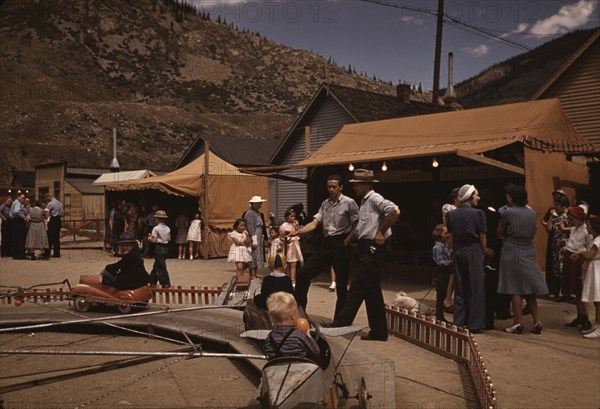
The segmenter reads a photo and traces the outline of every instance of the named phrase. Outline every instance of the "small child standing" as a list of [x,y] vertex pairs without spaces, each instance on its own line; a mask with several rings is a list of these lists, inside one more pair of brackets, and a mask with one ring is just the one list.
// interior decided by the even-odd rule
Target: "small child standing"
[[168,217],[167,213],[162,210],[157,210],[154,215],[154,219],[157,224],[154,227],[148,237],[148,241],[156,244],[155,255],[155,261],[150,276],[150,284],[154,286],[159,282],[162,286],[162,288],[168,288],[171,286],[169,274],[167,268],[166,261],[168,254],[168,244],[171,238],[170,229],[165,223]]
[[565,246],[562,286],[563,295],[570,296],[574,293],[576,297],[577,317],[569,323],[564,325],[568,327],[580,327],[580,331],[588,331],[592,326],[588,318],[585,306],[581,301],[582,289],[582,279],[584,258],[579,255],[586,252],[591,241],[591,237],[587,230],[585,223],[586,216],[584,209],[578,206],[574,206],[567,209],[567,215],[572,227],[566,227],[561,223],[560,227],[564,232],[569,231],[569,238]]
[[274,227],[270,227],[269,233],[270,241],[270,247],[269,258],[274,255],[283,251],[283,243],[280,237],[279,231],[278,228]]
[[296,328],[296,321],[298,317],[298,307],[295,298],[291,294],[284,292],[275,292],[268,298],[267,303],[269,314],[274,325],[274,329],[270,333],[266,341],[265,349],[265,353],[268,359],[290,356],[307,358],[318,362],[320,359],[320,350],[318,345],[310,335],[309,329],[305,332]]
[[201,238],[202,225],[201,221],[201,217],[199,213],[196,213],[192,221],[188,230],[187,239],[189,246],[189,256],[190,260],[192,260],[199,257],[200,246]]
[[588,221],[588,229],[593,233],[594,238],[587,252],[581,255],[588,261],[588,266],[585,274],[581,299],[582,303],[593,302],[595,307],[595,325],[588,330],[582,331],[584,338],[591,339],[600,339],[600,250],[600,217],[591,215]]
[[453,271],[453,266],[452,253],[448,246],[450,237],[446,225],[442,224],[438,224],[433,230],[432,235],[436,241],[433,248],[433,259],[436,265],[434,272],[433,280],[436,290],[436,306],[435,313],[436,319],[445,322],[449,322],[445,319],[444,312],[444,301],[447,295],[448,283]]
[[286,220],[287,221],[280,226],[280,234],[283,235],[286,241],[286,250],[285,254],[288,262],[287,273],[290,277],[293,283],[295,283],[296,270],[297,266],[297,262],[303,262],[303,257],[300,245],[300,237],[298,236],[288,237],[289,233],[299,230],[300,228],[298,221],[296,220],[296,216],[292,209],[287,209],[284,215]]
[[234,223],[232,232],[228,233],[229,237],[233,242],[230,248],[227,261],[230,262],[235,262],[236,266],[236,274],[238,279],[243,275],[247,263],[252,261],[252,257],[247,247],[251,244],[251,240],[246,229],[246,225],[244,219],[237,219]]
[[270,256],[268,262],[268,267],[270,271],[269,275],[263,278],[261,289],[260,293],[254,296],[254,302],[256,306],[263,309],[267,309],[267,300],[271,294],[282,291],[292,294],[294,290],[290,277],[285,274],[286,260],[285,256],[280,252]]

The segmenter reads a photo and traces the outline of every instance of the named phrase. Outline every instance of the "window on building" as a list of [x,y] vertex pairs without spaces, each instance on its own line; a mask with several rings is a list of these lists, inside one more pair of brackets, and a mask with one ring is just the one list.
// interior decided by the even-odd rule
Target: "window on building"
[[53,185],[54,191],[54,197],[58,200],[60,200],[60,181],[55,181]]
[[45,200],[46,194],[50,193],[49,192],[49,187],[42,187],[38,188],[38,200]]

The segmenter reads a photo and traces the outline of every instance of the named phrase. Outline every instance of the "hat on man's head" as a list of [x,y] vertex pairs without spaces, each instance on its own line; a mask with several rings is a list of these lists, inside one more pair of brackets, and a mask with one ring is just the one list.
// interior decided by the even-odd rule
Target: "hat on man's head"
[[125,232],[121,234],[116,244],[126,244],[130,243],[135,244],[137,245],[137,241],[132,234],[128,232]]
[[585,212],[583,208],[579,206],[572,206],[567,209],[567,211],[568,215],[576,219],[581,221],[585,220]]
[[469,200],[473,195],[476,190],[475,186],[474,185],[464,184],[459,190],[459,192],[458,197],[460,202],[463,203]]
[[380,181],[375,179],[374,178],[374,173],[372,170],[364,169],[355,169],[353,175],[353,179],[349,180],[350,183],[377,183]]
[[269,256],[268,265],[269,270],[273,270],[276,268],[280,268],[280,269],[285,267],[287,263],[286,257],[281,253],[277,252]]
[[260,203],[268,201],[260,196],[253,196],[249,201],[249,203]]
[[154,218],[156,218],[167,219],[168,217],[167,213],[165,211],[161,210],[157,210],[154,214]]

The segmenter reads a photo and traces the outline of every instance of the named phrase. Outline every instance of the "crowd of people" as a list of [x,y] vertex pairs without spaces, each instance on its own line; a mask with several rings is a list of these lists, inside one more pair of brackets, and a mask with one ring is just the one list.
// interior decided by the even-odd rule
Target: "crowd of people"
[[[442,207],[441,221],[432,232],[435,242],[432,253],[435,266],[433,281],[436,289],[435,315],[438,320],[450,323],[445,314],[452,314],[452,323],[476,333],[494,328],[494,319],[513,319],[513,324],[504,328],[505,332],[522,334],[525,330],[524,315],[532,315],[530,333],[541,334],[543,327],[537,300],[540,296],[575,304],[576,317],[565,325],[579,330],[585,338],[600,339],[600,217],[589,214],[589,206],[584,201],[572,207],[565,191],[557,190],[552,193],[553,204],[541,219],[541,225],[548,234],[545,280],[536,260],[536,250],[534,245],[538,216],[528,204],[528,194],[523,186],[511,184],[505,187],[506,204],[497,210],[479,208],[479,191],[473,184],[451,190],[448,202]],[[365,301],[370,330],[362,339],[383,341],[388,339],[381,285],[381,275],[392,228],[400,214],[399,207],[373,190],[378,182],[371,170],[357,169],[350,181],[361,204],[343,194],[343,180],[338,174],[327,177],[328,196],[310,222],[301,203],[292,206],[284,214],[285,221],[278,227],[271,224],[268,231],[261,208],[266,200],[257,195],[249,199],[249,207],[233,225],[228,261],[235,263],[238,278],[247,274],[254,279],[267,260],[271,272],[265,279],[257,305],[265,309],[269,304],[269,295],[279,292],[292,294],[299,310],[305,313],[308,307],[308,295],[311,282],[324,271],[335,273],[336,302],[332,320],[321,325],[335,327],[351,325],[361,305]],[[108,240],[114,253],[134,242],[142,244],[142,253],[155,258],[147,283],[167,288],[171,285],[166,261],[173,238],[179,259],[197,259],[201,240],[202,218],[198,212],[191,218],[182,211],[173,218],[155,205],[146,215],[143,208],[127,201],[112,202],[107,223]],[[23,194],[3,199],[0,207],[2,256],[18,259],[60,257],[60,232],[64,207],[50,192],[45,196],[46,202],[32,202]],[[300,237],[319,231],[323,238],[310,254],[303,254]],[[588,303],[595,304],[595,324],[589,320]],[[350,281],[350,263],[354,253],[357,264],[354,275]],[[115,269],[107,266],[106,280],[116,280]],[[486,216],[491,210],[496,216]]]
[[14,197],[3,197],[0,206],[0,247],[2,257],[11,257],[18,260],[24,260],[28,258],[32,260],[46,260],[52,257],[61,257],[60,233],[64,208],[61,202],[51,193],[45,194],[45,201],[29,199],[24,193],[19,193]]
[[[469,329],[473,334],[494,328],[494,319],[514,321],[503,331],[521,334],[525,330],[524,315],[531,315],[532,321],[529,330],[532,334],[541,334],[543,329],[538,297],[543,296],[559,301],[568,300],[576,304],[577,317],[565,326],[578,327],[585,338],[600,338],[600,283],[598,241],[600,219],[589,214],[586,202],[571,207],[565,193],[559,190],[553,193],[553,206],[541,220],[549,235],[546,280],[537,262],[534,240],[537,230],[538,215],[528,204],[528,194],[523,186],[511,184],[505,187],[505,204],[497,210],[479,208],[479,190],[468,184],[451,190],[449,201],[442,208],[442,223],[434,227],[433,259],[435,263],[434,278],[436,293],[436,319]],[[332,322],[321,323],[331,327],[351,325],[364,300],[371,332],[363,338],[371,340],[387,340],[380,276],[390,229],[400,214],[397,206],[374,192],[373,188],[377,182],[370,170],[356,170],[352,183],[360,204],[342,194],[343,182],[341,177],[333,175],[326,180],[329,195],[311,221],[303,224],[297,222],[294,210],[290,208],[285,212],[285,223],[278,229],[271,226],[268,237],[261,234],[261,239],[269,240],[268,255],[281,254],[285,266],[270,274],[290,281],[292,285],[273,286],[271,282],[285,283],[281,280],[269,279],[268,294],[280,291],[292,293],[299,309],[306,313],[311,280],[329,268],[337,274],[337,300]],[[319,246],[304,261],[297,239],[321,227],[323,237]],[[245,260],[256,259],[252,254],[259,248],[262,258],[265,253],[256,240],[244,227],[237,233],[243,238],[231,247],[243,247]],[[254,223],[254,231],[265,223],[259,212],[261,202],[255,197],[250,200],[250,206],[257,214],[238,222]],[[353,246],[358,254],[356,272],[351,282],[348,274]],[[586,303],[595,303],[597,324],[592,324],[588,317]],[[237,274],[243,274],[247,264],[241,262]],[[269,301],[263,296],[260,301],[263,308]],[[300,261],[298,269],[288,265]],[[445,319],[451,313],[452,320]]]
[[[449,203],[442,207],[442,224],[436,226],[432,234],[436,241],[432,251],[435,264],[434,281],[436,288],[436,319],[447,322],[444,312],[452,312],[454,325],[465,327],[475,334],[494,327],[494,319],[506,319],[511,317],[508,303],[512,304],[513,325],[506,327],[505,332],[521,334],[524,330],[523,314],[532,314],[531,334],[542,334],[542,325],[537,298],[545,295],[557,301],[570,301],[576,304],[577,317],[565,325],[569,327],[577,327],[585,338],[600,339],[600,284],[598,246],[600,218],[588,214],[589,206],[584,201],[576,206],[569,206],[569,200],[564,190],[553,191],[553,205],[540,221],[548,233],[546,281],[537,263],[534,239],[537,229],[537,213],[527,205],[529,196],[523,186],[510,184],[505,189],[507,203],[497,211],[500,216],[494,232],[488,232],[489,224],[484,211],[478,208],[479,192],[473,185],[466,185],[452,190]],[[586,303],[595,303],[596,325],[589,321]],[[489,246],[488,233],[497,234],[497,245]],[[452,311],[448,310],[447,301],[454,291]],[[523,309],[523,299],[527,303]]]

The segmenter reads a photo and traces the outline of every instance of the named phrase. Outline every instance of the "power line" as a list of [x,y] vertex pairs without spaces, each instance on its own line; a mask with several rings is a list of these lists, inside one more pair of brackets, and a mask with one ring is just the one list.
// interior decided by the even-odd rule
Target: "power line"
[[[555,56],[540,52],[528,46],[495,34],[488,29],[473,25],[459,19],[444,14],[444,22],[451,25],[462,26],[466,29],[471,30],[476,33],[482,34],[495,40],[510,46],[520,49],[537,53],[547,57],[556,58]],[[423,8],[417,8],[409,6],[396,4],[378,0],[359,0],[363,2],[376,4],[384,6],[396,8],[414,12],[420,12],[434,16],[437,14],[435,11]]]

